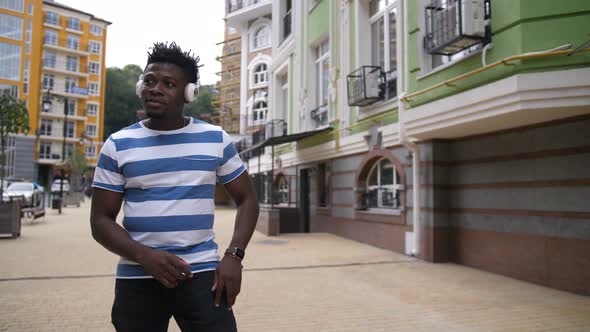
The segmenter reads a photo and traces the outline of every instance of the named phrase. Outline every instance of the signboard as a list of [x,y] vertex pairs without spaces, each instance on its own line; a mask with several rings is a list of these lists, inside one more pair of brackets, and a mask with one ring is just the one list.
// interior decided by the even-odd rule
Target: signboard
[[76,87],[72,87],[71,89],[72,93],[77,94],[84,95],[88,95],[88,89],[84,88]]

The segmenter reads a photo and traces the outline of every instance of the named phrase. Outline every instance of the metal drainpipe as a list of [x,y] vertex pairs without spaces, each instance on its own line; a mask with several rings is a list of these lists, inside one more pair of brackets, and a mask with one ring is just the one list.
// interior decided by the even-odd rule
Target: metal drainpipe
[[[400,121],[400,129],[401,143],[408,149],[412,151],[412,163],[413,179],[412,183],[413,195],[413,238],[414,242],[413,245],[412,256],[418,256],[420,253],[421,226],[420,217],[420,162],[419,147],[416,143],[417,140],[410,137],[407,137],[403,121]],[[399,108],[400,120],[403,120],[403,115],[406,110],[405,104],[401,101],[405,94],[404,92],[400,96],[398,106]]]

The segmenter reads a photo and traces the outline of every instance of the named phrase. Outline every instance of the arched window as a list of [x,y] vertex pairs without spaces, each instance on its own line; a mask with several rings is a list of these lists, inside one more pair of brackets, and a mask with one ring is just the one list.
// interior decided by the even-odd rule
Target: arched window
[[266,25],[261,27],[254,33],[254,49],[257,49],[269,46],[270,44],[270,30],[269,26]]
[[268,79],[268,77],[267,64],[263,63],[256,66],[254,72],[253,82],[255,85],[258,84],[266,82]]
[[394,164],[387,158],[381,158],[372,164],[366,179],[366,186],[363,198],[363,204],[366,208],[393,209],[400,207],[399,200],[398,185],[400,180],[399,175],[395,168]]
[[256,124],[264,124],[266,117],[268,109],[267,102],[265,101],[257,101],[259,102],[255,102],[253,110],[253,123]]

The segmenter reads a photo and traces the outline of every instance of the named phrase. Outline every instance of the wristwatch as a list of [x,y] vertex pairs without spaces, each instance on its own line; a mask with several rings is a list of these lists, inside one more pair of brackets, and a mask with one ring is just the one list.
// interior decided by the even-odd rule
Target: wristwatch
[[242,249],[238,247],[230,247],[232,248],[228,248],[225,252],[225,254],[229,254],[239,259],[239,260],[243,260],[245,255],[245,251]]

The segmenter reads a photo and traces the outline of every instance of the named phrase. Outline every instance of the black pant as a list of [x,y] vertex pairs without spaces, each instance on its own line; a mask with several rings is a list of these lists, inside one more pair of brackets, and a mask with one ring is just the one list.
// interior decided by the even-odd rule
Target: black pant
[[166,288],[154,279],[116,279],[115,298],[112,310],[112,322],[118,332],[139,331],[167,331],[169,320],[173,316],[182,331],[201,331],[206,332],[211,331],[230,332],[237,331],[236,322],[232,311],[228,310],[225,293],[219,308],[214,308],[214,295],[211,291],[214,279],[214,271],[194,273],[192,278],[181,282],[176,288],[170,289]]

